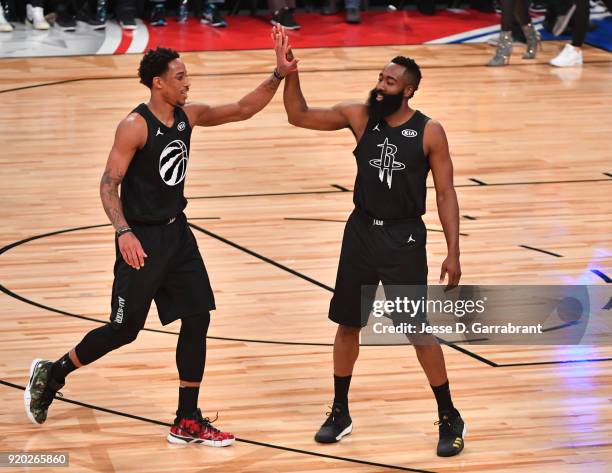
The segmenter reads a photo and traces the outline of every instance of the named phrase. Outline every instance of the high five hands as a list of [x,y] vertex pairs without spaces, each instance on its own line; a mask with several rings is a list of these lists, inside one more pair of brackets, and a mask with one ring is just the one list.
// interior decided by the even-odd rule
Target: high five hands
[[277,72],[283,77],[297,70],[298,59],[293,57],[289,43],[289,37],[284,27],[280,25],[276,25],[272,27],[271,37],[274,43],[274,49],[276,54],[277,64]]

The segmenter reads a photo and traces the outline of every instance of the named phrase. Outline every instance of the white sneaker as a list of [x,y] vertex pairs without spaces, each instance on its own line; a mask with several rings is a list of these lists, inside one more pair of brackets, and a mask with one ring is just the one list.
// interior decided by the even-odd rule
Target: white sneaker
[[554,58],[550,62],[551,65],[558,67],[566,67],[581,66],[583,63],[583,55],[581,49],[574,48],[571,44],[566,44],[559,54]]
[[589,4],[590,6],[590,13],[597,14],[605,13],[607,11],[607,7],[605,6],[601,0],[590,0]]
[[48,30],[50,26],[46,20],[44,16],[44,12],[42,7],[34,7],[30,4],[26,4],[26,13],[27,21],[32,24],[35,29],[40,30]]
[[12,25],[5,19],[2,5],[0,3],[0,32],[11,32],[13,29]]

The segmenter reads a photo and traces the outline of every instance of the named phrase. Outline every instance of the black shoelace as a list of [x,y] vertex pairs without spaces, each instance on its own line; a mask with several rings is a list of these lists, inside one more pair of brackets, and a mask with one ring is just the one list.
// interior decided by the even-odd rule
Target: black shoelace
[[449,436],[454,435],[453,429],[452,426],[450,419],[447,417],[443,417],[443,418],[435,422],[434,421],[434,425],[440,426],[440,429],[441,435],[445,436]]
[[213,423],[217,420],[218,420],[218,413],[217,411],[215,419],[211,420],[207,417],[205,418],[203,417],[200,409],[197,409],[195,418],[197,422],[201,425],[202,428],[208,429],[216,433],[221,432],[219,429],[215,428],[212,424]]

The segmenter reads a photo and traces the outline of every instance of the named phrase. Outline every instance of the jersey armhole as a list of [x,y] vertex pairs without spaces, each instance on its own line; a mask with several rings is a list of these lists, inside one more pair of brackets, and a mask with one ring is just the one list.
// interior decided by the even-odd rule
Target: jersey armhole
[[427,124],[430,120],[430,117],[423,115],[424,118],[423,123],[423,131],[420,135],[420,147],[422,151],[424,157],[430,168],[429,159],[429,155],[426,151],[424,147],[425,135],[425,131]]
[[138,148],[137,147],[137,151],[141,151],[146,148],[149,143],[150,137],[148,122],[147,118],[143,112],[138,108],[134,110],[133,109],[132,113],[136,113],[141,116],[145,123],[146,134],[146,138],[145,142],[142,147]]
[[371,123],[375,121],[374,120],[368,117],[363,133],[360,139],[358,141],[357,139],[357,135],[353,128],[349,125],[349,127],[354,136],[356,140],[356,145],[353,151],[353,155],[354,153],[355,157],[360,147],[361,143],[364,139],[367,133],[370,129]]

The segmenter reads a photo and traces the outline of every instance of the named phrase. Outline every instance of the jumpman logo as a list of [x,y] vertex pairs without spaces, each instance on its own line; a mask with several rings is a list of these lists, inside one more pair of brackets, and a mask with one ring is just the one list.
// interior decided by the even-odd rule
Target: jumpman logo
[[413,235],[411,233],[409,237],[409,239],[405,242],[407,243],[414,242],[417,241],[413,239]]
[[156,136],[163,135],[164,135],[164,132],[163,134],[158,126],[158,129],[156,135]]
[[372,131],[379,131],[380,133],[379,124],[379,123],[377,123],[372,129]]
[[377,146],[381,148],[381,155],[379,159],[374,159],[369,161],[370,165],[379,169],[379,178],[382,183],[386,172],[386,181],[389,188],[391,190],[392,182],[392,172],[405,169],[405,165],[403,163],[395,161],[395,155],[398,147],[388,142],[388,138],[385,138],[385,141]]

